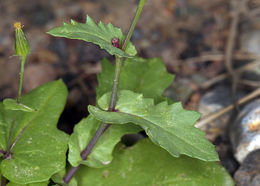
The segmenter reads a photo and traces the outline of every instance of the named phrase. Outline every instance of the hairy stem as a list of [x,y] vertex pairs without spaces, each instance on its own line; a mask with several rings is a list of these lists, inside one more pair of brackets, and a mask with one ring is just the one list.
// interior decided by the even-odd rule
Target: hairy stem
[[125,50],[129,42],[134,30],[136,25],[138,21],[144,5],[146,1],[147,0],[140,0],[135,15],[129,28],[129,30],[122,46],[122,50]]
[[122,65],[122,59],[116,56],[116,66],[114,76],[112,91],[110,101],[110,105],[108,110],[110,111],[114,111],[116,103],[117,95],[118,86],[119,82],[121,69]]
[[0,152],[3,156],[5,153],[6,152],[2,149],[0,149]]
[[1,186],[6,186],[6,178],[3,176],[1,176]]
[[10,148],[12,137],[15,123],[16,119],[16,112],[14,115],[14,119],[12,121],[9,133],[9,137],[7,145],[8,149]]
[[22,136],[22,135],[27,128],[30,123],[24,127],[19,134],[15,139],[13,143],[9,146],[7,151],[6,152],[4,156],[4,159],[7,159],[12,157],[12,153],[11,152],[14,147],[18,141]]
[[[97,142],[100,137],[105,131],[107,129],[111,126],[103,123],[102,123],[91,140],[87,146],[83,152],[82,150],[81,156],[82,160],[86,160],[87,158],[94,146]],[[65,183],[69,183],[69,182],[77,171],[81,166],[81,165],[76,166],[78,167],[71,167],[71,168],[64,177],[63,179]]]
[[8,151],[6,152],[10,153],[18,141],[21,137],[24,132],[27,128],[30,123],[24,127],[19,134],[15,139],[14,141],[11,145]]
[[26,59],[26,57],[21,57],[21,66],[20,75],[19,90],[18,95],[17,102],[20,103],[21,94],[22,92],[23,82],[24,68],[25,63]]
[[[110,100],[109,111],[113,111],[115,110],[117,94],[118,87],[122,65],[122,58],[116,56],[116,68],[115,70],[113,83],[112,92]],[[89,143],[86,148],[82,151],[81,156],[82,160],[86,160],[88,156],[91,152],[93,148],[101,136],[111,125],[109,124],[102,123]],[[132,35],[139,18],[146,0],[140,0],[139,4],[137,8],[136,12],[126,37],[122,45],[121,49],[125,51],[128,44]],[[81,166],[81,165],[76,166],[78,167],[71,167],[71,168],[63,178],[64,182],[68,184],[69,182],[77,171]]]

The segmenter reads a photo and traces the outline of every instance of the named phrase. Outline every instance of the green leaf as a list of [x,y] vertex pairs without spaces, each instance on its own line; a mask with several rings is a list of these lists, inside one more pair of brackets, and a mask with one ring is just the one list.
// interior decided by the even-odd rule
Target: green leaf
[[97,169],[86,167],[82,167],[76,175],[79,185],[88,185],[111,186],[119,185],[122,186],[163,186],[208,186],[212,185],[217,186],[233,186],[234,184],[231,177],[227,173],[224,168],[214,162],[205,162],[197,159],[193,159],[186,156],[182,156],[179,158],[174,158],[166,151],[154,145],[149,140],[145,139],[140,141],[134,146],[126,149],[122,144],[118,145],[114,152],[115,157],[111,164],[101,169]]
[[90,114],[87,118],[83,119],[75,126],[74,131],[70,138],[69,143],[69,154],[68,159],[71,165],[75,167],[79,165],[79,164],[83,164],[92,167],[99,168],[110,163],[113,158],[112,153],[115,145],[120,141],[122,136],[126,134],[135,133],[139,132],[141,128],[132,124],[126,125],[117,125],[109,127],[106,131],[100,138],[90,154],[86,160],[82,161],[80,154],[85,148],[92,138],[99,127],[101,122],[97,120],[92,116]]
[[48,186],[49,181],[45,182],[43,182],[28,184],[18,184],[10,182],[6,185],[9,186]]
[[[121,90],[130,90],[134,92],[142,93],[145,97],[150,98],[154,98],[156,101],[159,100],[162,94],[167,87],[170,86],[174,78],[174,75],[168,73],[162,60],[158,58],[146,59],[138,58],[134,60],[132,59],[128,59],[123,62],[123,67],[120,75],[119,88]],[[99,85],[97,89],[97,100],[103,95],[108,92],[112,90],[113,79],[113,75],[115,70],[115,66],[110,63],[107,59],[102,59],[102,73],[98,75],[98,83]]]
[[64,169],[59,172],[53,175],[51,178],[53,181],[53,182],[57,183],[57,186],[61,186],[59,185],[66,186],[78,186],[77,182],[74,176],[70,181],[69,184],[66,184],[63,179],[63,178],[66,173],[66,169]]
[[127,47],[125,52],[122,50],[113,46],[111,42],[112,38],[119,38],[121,42],[121,45],[125,37],[122,32],[120,28],[114,27],[111,23],[107,24],[102,23],[104,22],[99,22],[99,24],[97,24],[88,16],[85,24],[80,23],[76,23],[78,22],[71,20],[71,24],[67,24],[67,23],[60,27],[57,27],[47,32],[51,35],[58,37],[63,37],[71,39],[77,39],[82,40],[87,42],[91,42],[95,44],[100,46],[100,48],[104,49],[112,55],[115,55],[121,57],[125,57],[130,58],[135,55],[137,53],[135,48],[132,43],[129,43]]
[[7,151],[11,149],[10,155],[1,161],[0,167],[2,175],[12,182],[22,184],[26,184],[38,182],[46,182],[55,173],[59,171],[65,167],[68,136],[56,127],[59,117],[64,108],[68,92],[66,87],[62,81],[58,80],[53,82],[48,83],[35,89],[21,98],[21,102],[31,108],[35,108],[37,112],[29,112],[6,110],[5,111],[3,103],[0,103],[0,150],[7,152]]
[[36,110],[25,105],[21,103],[18,103],[16,100],[12,99],[8,99],[10,98],[3,100],[4,108],[7,110],[15,110],[19,111],[17,110],[28,112],[35,112]]
[[155,106],[153,100],[144,98],[141,94],[134,93],[127,90],[123,90],[118,93],[118,98],[115,110],[119,112],[111,112],[105,111],[108,107],[110,96],[110,94],[106,94],[98,100],[98,104],[103,110],[93,106],[89,106],[89,112],[96,118],[106,123],[122,124],[131,123],[139,125],[144,128],[147,134],[151,139],[152,141],[168,151],[172,155],[177,157],[181,154],[207,161],[218,161],[218,156],[213,145],[205,139],[205,133],[194,127],[194,125],[197,119],[201,116],[196,112],[183,109],[181,103],[176,103],[169,106],[166,101]]

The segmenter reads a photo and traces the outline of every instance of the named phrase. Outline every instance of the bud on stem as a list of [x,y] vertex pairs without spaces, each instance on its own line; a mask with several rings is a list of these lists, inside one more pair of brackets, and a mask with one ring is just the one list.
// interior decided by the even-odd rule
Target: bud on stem
[[15,24],[14,22],[15,34],[15,45],[16,55],[20,57],[25,57],[30,53],[30,49],[29,44],[22,30],[22,27],[20,22],[16,22]]
[[21,63],[20,79],[19,88],[18,96],[17,101],[19,104],[20,100],[22,90],[23,82],[24,67],[27,55],[30,53],[30,49],[29,44],[22,30],[22,27],[20,22],[16,22],[15,24],[14,22],[15,34],[15,47],[16,55],[20,57]]

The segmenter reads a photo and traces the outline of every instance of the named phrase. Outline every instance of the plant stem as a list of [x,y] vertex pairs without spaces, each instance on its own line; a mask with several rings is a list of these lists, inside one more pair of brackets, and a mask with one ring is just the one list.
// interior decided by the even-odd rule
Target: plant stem
[[6,186],[6,178],[3,176],[1,176],[1,186]]
[[[92,152],[91,151],[96,143],[97,143],[98,140],[105,131],[107,129],[111,126],[103,123],[102,123],[91,140],[87,146],[83,152],[82,150],[81,156],[82,160],[86,160],[88,155]],[[71,167],[71,168],[64,177],[64,179],[63,177],[64,182],[68,184],[69,182],[77,171],[81,166],[81,165],[76,166],[78,167]]]
[[122,46],[122,50],[124,50],[125,51],[128,44],[132,35],[136,25],[138,21],[144,5],[146,1],[147,0],[140,0],[135,15],[133,19],[130,27],[126,37]]
[[22,92],[23,82],[24,68],[25,63],[26,59],[26,57],[24,56],[22,57],[21,58],[21,66],[20,75],[19,90],[18,95],[17,102],[20,103],[21,94]]
[[[109,111],[113,111],[115,110],[117,94],[118,87],[122,65],[122,58],[116,56],[116,67],[115,71],[114,76],[112,91],[110,100]],[[86,148],[82,151],[81,156],[82,160],[86,160],[88,156],[91,152],[93,148],[101,136],[111,125],[112,124],[108,124],[102,123],[89,143]],[[126,37],[121,48],[121,49],[125,51],[128,44],[132,35],[139,18],[146,0],[140,0],[139,4],[137,8],[136,12],[130,27]],[[69,182],[77,171],[81,166],[81,165],[76,166],[78,167],[71,167],[69,171],[67,173],[63,178],[64,182],[68,184]]]
[[116,56],[116,66],[114,76],[112,91],[111,95],[109,109],[107,110],[112,111],[114,111],[116,103],[117,95],[118,86],[119,82],[120,75],[122,64],[122,60],[121,58]]

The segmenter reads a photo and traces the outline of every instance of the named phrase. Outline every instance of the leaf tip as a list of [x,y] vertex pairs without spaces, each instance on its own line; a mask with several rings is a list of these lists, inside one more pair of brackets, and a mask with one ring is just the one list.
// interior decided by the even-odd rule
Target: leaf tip
[[86,23],[93,23],[94,22],[95,23],[93,19],[88,15],[86,15]]
[[75,25],[79,23],[78,22],[72,19],[71,20],[71,25]]

